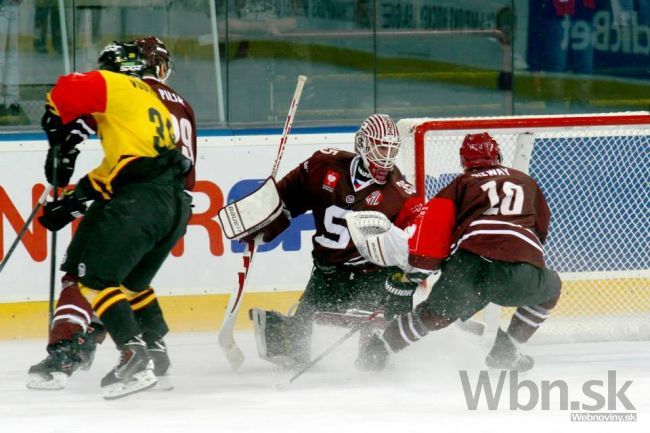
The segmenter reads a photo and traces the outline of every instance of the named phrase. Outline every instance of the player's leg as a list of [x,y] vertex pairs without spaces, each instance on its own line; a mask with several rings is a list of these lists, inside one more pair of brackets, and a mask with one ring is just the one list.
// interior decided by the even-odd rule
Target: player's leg
[[171,188],[154,185],[138,184],[127,187],[105,205],[98,220],[94,226],[94,236],[82,252],[79,262],[83,267],[83,273],[79,271],[80,287],[121,352],[120,363],[101,380],[105,398],[111,399],[146,389],[156,384],[152,363],[142,336],[142,332],[127,296],[122,290],[121,284],[146,254],[154,248],[158,240],[165,238],[178,221],[176,199]]
[[314,315],[318,311],[344,312],[359,295],[363,281],[355,281],[355,273],[350,271],[335,267],[315,266],[306,288],[298,303],[295,313],[291,316],[286,316],[278,312],[259,309],[252,309],[250,313],[254,324],[258,353],[262,358],[283,366],[293,366],[303,364],[309,361],[310,357]]
[[[185,234],[187,224],[191,215],[191,197],[183,194],[178,200],[179,215],[175,226],[168,235],[159,242],[151,251],[147,252],[139,262],[123,280],[123,292],[126,294],[140,328],[149,353],[154,362],[154,373],[159,378],[167,376],[171,364],[164,339],[169,330],[158,300],[154,291],[150,284],[177,241]],[[164,381],[166,383],[159,383],[159,388],[172,389],[171,383]]]
[[[342,282],[333,311],[339,311],[343,312],[350,309],[356,309],[373,312],[382,308],[384,299],[386,294],[385,285],[386,279],[391,275],[400,269],[392,266],[387,268],[381,268],[368,272],[355,272],[352,281],[346,281]],[[404,313],[412,310],[412,297],[409,302],[404,303],[396,309],[396,313]]]
[[402,350],[426,336],[429,332],[443,329],[458,319],[466,320],[486,306],[488,302],[481,291],[477,289],[483,275],[486,263],[484,259],[477,255],[460,250],[447,261],[443,263],[440,277],[433,287],[427,299],[416,307],[414,311],[399,315],[389,322],[381,336],[377,335],[373,336],[366,350],[360,356],[356,364],[361,368],[371,370],[380,370],[384,368],[388,355],[388,351],[397,352]]
[[[413,308],[413,296],[399,297],[399,301],[392,300],[387,306],[385,285],[387,278],[400,270],[395,267],[388,267],[366,272],[358,272],[354,274],[353,284],[347,283],[348,288],[339,296],[340,302],[331,310],[318,310],[327,312],[344,313],[349,310],[358,310],[357,314],[364,312],[368,315],[383,309],[384,319],[391,320],[395,315],[409,313]],[[375,331],[383,327],[385,321],[376,321],[361,326],[359,334],[359,354],[364,353]],[[418,283],[414,283],[414,292]]]
[[513,316],[506,332],[498,328],[495,342],[490,352],[486,358],[486,363],[490,368],[509,369],[524,371],[531,369],[534,365],[533,357],[522,354],[520,350],[522,345],[527,342],[547,318],[559,299],[561,291],[561,282],[557,273],[548,269],[541,269],[525,263],[511,263],[495,262],[489,266],[486,290],[491,301],[500,305],[518,307]]
[[95,317],[91,306],[79,290],[76,277],[66,274],[63,278],[63,289],[58,300],[51,326],[47,348],[48,356],[40,362],[30,367],[28,374],[28,382],[27,387],[31,389],[61,389],[65,386],[67,379],[78,368],[89,369],[94,358],[97,344],[104,340],[106,333],[100,321]]
[[62,289],[58,300],[49,334],[47,349],[48,356],[39,363],[30,367],[29,372],[28,387],[35,389],[60,389],[64,387],[68,377],[79,367],[89,368],[94,356],[96,344],[102,342],[106,334],[102,324],[94,314],[91,306],[84,296],[79,291],[77,274],[80,254],[86,244],[90,241],[92,234],[92,228],[103,206],[100,201],[92,204],[78,228],[67,250],[65,259],[61,269],[66,272],[62,280]]

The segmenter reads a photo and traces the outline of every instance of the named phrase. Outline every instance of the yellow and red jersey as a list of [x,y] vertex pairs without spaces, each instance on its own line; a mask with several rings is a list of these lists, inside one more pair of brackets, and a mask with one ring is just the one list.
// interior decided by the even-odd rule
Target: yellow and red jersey
[[88,177],[93,188],[107,199],[112,195],[115,179],[130,164],[143,158],[155,158],[165,151],[176,147],[171,115],[151,87],[138,78],[118,73],[103,70],[84,73],[74,73],[60,77],[47,97],[49,103],[65,124],[83,115],[92,115],[97,124],[97,131],[104,153],[104,158],[100,165],[89,173]]

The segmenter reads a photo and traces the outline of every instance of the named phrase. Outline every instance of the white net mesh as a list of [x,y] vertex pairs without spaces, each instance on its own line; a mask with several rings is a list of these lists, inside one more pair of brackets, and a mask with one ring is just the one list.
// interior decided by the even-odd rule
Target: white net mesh
[[[650,338],[650,189],[648,184],[650,173],[650,118],[638,125],[608,125],[594,126],[590,124],[614,123],[627,115],[641,118],[648,113],[567,117],[543,117],[439,120],[423,133],[417,145],[413,128],[433,119],[404,119],[397,124],[404,141],[400,167],[414,183],[419,170],[423,181],[427,198],[432,196],[461,172],[458,150],[466,133],[487,131],[500,143],[505,165],[526,170],[527,157],[514,160],[527,136],[533,139],[528,172],[538,182],[548,201],[552,214],[550,233],[545,248],[547,266],[560,272],[563,282],[563,294],[551,317],[538,332],[537,341],[586,341]],[[512,310],[502,309],[501,322],[509,321]],[[417,146],[422,146],[423,151],[421,161],[415,157]],[[446,121],[451,128],[463,129],[444,129]]]

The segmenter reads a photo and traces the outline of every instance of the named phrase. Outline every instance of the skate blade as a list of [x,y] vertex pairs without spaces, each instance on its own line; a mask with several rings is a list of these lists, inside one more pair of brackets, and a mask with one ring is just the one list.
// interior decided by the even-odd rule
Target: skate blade
[[156,377],[157,381],[157,385],[150,389],[152,391],[165,392],[170,391],[174,389],[174,385],[167,374],[163,376],[158,376]]
[[497,374],[503,371],[515,371],[519,373],[526,373],[533,369],[535,365],[534,360],[531,360],[529,365],[524,366],[500,361],[488,355],[485,360],[485,363],[489,370],[487,371],[494,372]]
[[155,386],[157,382],[157,379],[152,370],[148,369],[135,374],[131,379],[126,382],[119,382],[106,386],[102,388],[103,398],[107,400],[112,400],[117,399],[149,389]]
[[59,372],[51,373],[53,379],[48,379],[38,374],[29,374],[28,377],[27,388],[35,390],[59,390],[64,389],[67,382],[68,376],[64,373]]

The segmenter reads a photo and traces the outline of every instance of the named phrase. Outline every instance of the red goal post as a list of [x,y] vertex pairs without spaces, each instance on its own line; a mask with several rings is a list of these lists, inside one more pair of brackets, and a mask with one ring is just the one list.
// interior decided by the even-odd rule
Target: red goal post
[[[424,118],[399,120],[398,126],[403,142],[399,166],[409,180],[428,198],[432,196],[461,172],[458,150],[465,134],[487,131],[499,142],[505,164],[529,173],[539,184],[546,196],[552,211],[551,231],[545,247],[548,266],[559,271],[563,280],[563,295],[551,318],[540,331],[536,340],[571,341],[635,339],[650,339],[650,214],[650,188],[648,184],[650,169],[650,112],[626,112],[601,114],[459,118]],[[501,321],[508,319],[510,310],[503,309]]]

